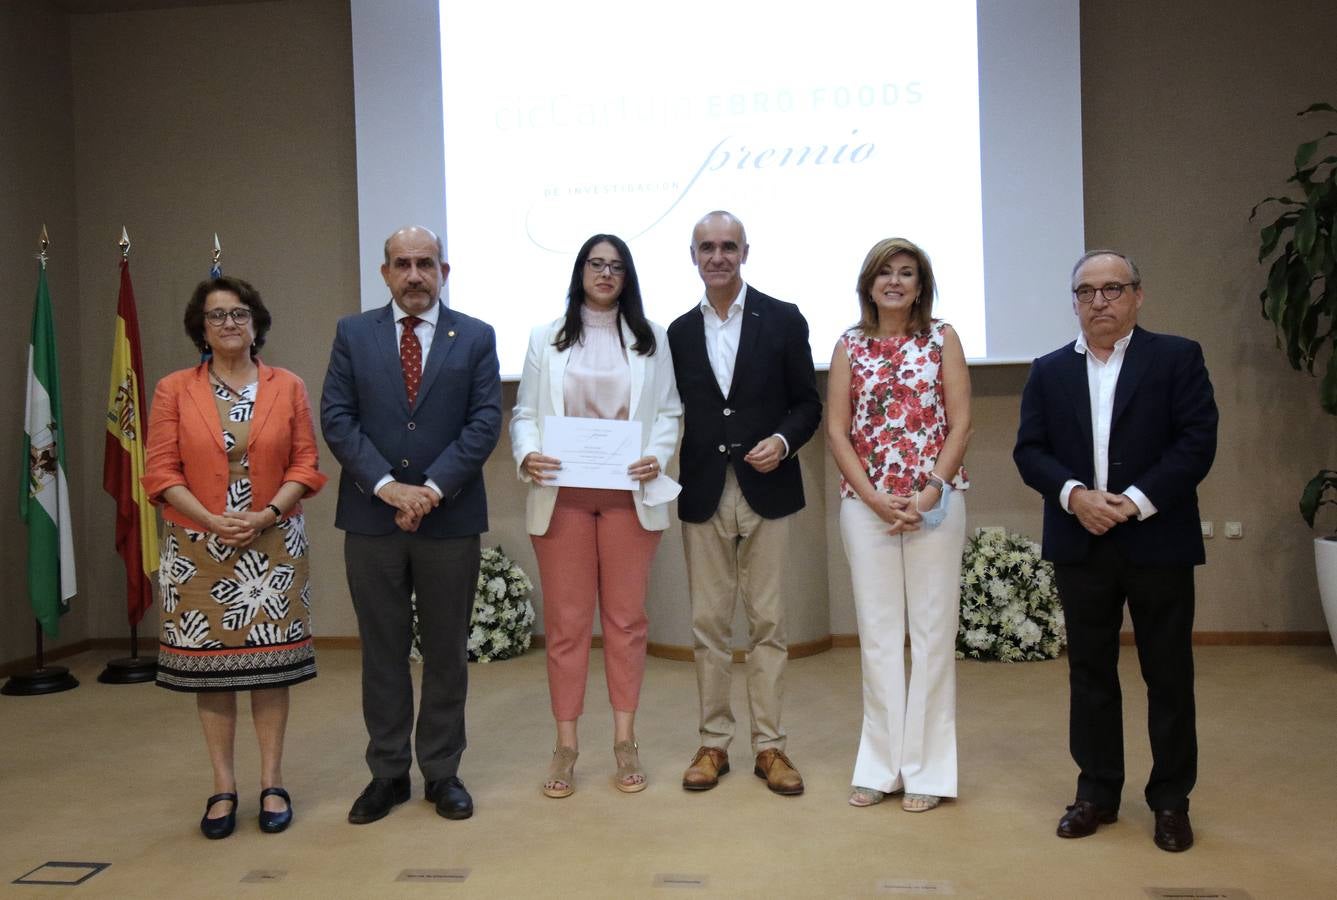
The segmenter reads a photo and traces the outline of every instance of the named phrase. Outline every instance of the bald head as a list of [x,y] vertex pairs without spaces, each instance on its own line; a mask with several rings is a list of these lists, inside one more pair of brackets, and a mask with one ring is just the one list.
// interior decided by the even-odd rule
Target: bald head
[[745,230],[740,220],[729,212],[718,210],[709,213],[699,220],[693,231],[691,255],[705,287],[707,296],[713,305],[718,304],[721,309],[726,308],[742,288],[740,266],[747,261],[748,247]]
[[740,246],[746,246],[747,241],[745,228],[741,220],[731,213],[724,210],[715,210],[708,213],[697,222],[693,230],[693,246],[699,242],[699,233],[705,228],[715,225],[721,225],[736,229],[737,238]]
[[384,246],[384,262],[388,264],[391,258],[391,245],[398,239],[410,239],[416,241],[427,240],[436,246],[437,262],[444,263],[444,250],[441,240],[432,230],[422,226],[403,226],[386,239]]
[[437,235],[429,229],[418,226],[408,226],[395,232],[385,241],[385,261],[381,268],[381,272],[394,300],[407,314],[420,315],[438,302],[441,286],[445,283],[450,267],[444,262],[441,241]]

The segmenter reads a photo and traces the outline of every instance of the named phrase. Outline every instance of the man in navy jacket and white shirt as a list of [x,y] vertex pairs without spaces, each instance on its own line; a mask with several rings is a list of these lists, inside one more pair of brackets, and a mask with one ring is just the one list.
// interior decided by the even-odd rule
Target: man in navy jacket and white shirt
[[412,631],[411,594],[416,598],[424,664],[415,740],[418,763],[426,782],[426,795],[443,817],[460,820],[473,814],[473,801],[457,774],[465,743],[464,709],[467,690],[467,642],[480,559],[480,534],[489,528],[482,467],[498,441],[501,421],[499,369],[493,329],[488,324],[445,307],[439,295],[449,271],[439,238],[427,228],[406,227],[389,236],[381,272],[393,299],[390,304],[339,320],[320,404],[323,436],[342,467],[335,525],[345,531],[345,564],[362,646],[362,701],[369,740],[366,757],[373,778],[348,813],[350,823],[365,824],[381,818],[410,795],[410,734],[414,732],[413,690],[408,661]]
[[774,299],[743,283],[740,270],[749,250],[743,224],[729,212],[714,211],[702,218],[694,227],[691,251],[706,290],[700,304],[674,321],[668,331],[685,424],[680,463],[682,490],[678,500],[688,572],[700,704],[700,746],[682,781],[685,790],[709,790],[729,768],[727,750],[735,731],[730,699],[733,619],[737,598],[741,593],[749,625],[747,676],[754,772],[778,795],[802,794],[802,778],[785,753],[786,735],[780,722],[787,644],[782,587],[787,556],[789,517],[805,506],[797,451],[815,433],[821,415],[806,321],[796,305]]
[[1147,686],[1153,767],[1143,794],[1155,817],[1154,843],[1168,852],[1186,851],[1194,841],[1187,808],[1197,769],[1192,650],[1194,603],[1193,567],[1205,561],[1195,489],[1209,471],[1215,455],[1218,415],[1201,348],[1192,340],[1146,331],[1135,324],[1144,298],[1140,275],[1133,261],[1117,251],[1099,250],[1085,253],[1072,272],[1073,308],[1081,325],[1078,340],[1035,360],[1022,396],[1020,425],[1013,457],[1024,481],[1044,496],[1043,557],[1053,562],[1067,629],[1070,676],[1070,750],[1079,770],[1075,800],[1057,825],[1060,838],[1085,837],[1117,819],[1124,774],[1121,697],[1117,666],[1124,603],[1130,611],[1142,674]]

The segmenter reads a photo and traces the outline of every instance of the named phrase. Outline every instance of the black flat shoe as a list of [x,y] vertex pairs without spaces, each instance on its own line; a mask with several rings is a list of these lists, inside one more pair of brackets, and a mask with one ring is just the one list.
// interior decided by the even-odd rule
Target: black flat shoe
[[396,805],[406,802],[410,796],[410,779],[408,774],[397,778],[373,778],[354,803],[347,817],[350,824],[367,824],[383,818]]
[[[291,823],[293,819],[292,801],[287,791],[281,787],[271,787],[263,790],[260,795],[261,807],[258,818],[260,830],[266,833],[279,833],[285,830]],[[263,806],[264,799],[268,796],[276,796],[282,798],[288,806],[282,812],[270,812],[265,810]]]
[[[231,835],[235,828],[238,797],[235,792],[227,792],[214,795],[208,798],[206,805],[206,812],[200,823],[200,828],[205,837],[209,839],[221,839]],[[231,809],[224,817],[214,818],[208,818],[208,811],[216,802],[229,801],[233,804]]]
[[458,777],[451,777],[430,782],[426,785],[426,799],[435,804],[435,809],[439,815],[448,819],[459,820],[470,818],[473,813],[473,802],[471,796]]

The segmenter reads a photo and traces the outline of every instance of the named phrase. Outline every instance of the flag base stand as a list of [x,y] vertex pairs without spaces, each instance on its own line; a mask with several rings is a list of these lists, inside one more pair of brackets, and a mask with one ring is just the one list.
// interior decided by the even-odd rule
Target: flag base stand
[[15,696],[39,695],[60,692],[76,688],[79,683],[66,667],[59,666],[44,666],[27,672],[17,673],[10,677],[0,689],[0,694]]
[[114,684],[130,684],[150,682],[156,679],[157,662],[155,657],[140,657],[137,624],[131,624],[130,629],[130,656],[109,660],[98,678],[99,683]]
[[97,680],[101,683],[110,684],[133,684],[155,681],[157,665],[155,659],[133,656],[109,660]]

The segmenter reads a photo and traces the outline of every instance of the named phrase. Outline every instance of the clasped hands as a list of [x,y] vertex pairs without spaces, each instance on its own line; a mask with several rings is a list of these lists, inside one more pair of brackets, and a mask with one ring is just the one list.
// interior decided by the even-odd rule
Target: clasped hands
[[1068,499],[1069,509],[1088,532],[1094,535],[1103,535],[1116,525],[1137,517],[1141,513],[1135,503],[1124,494],[1118,494],[1077,486],[1070,493]]
[[[527,454],[522,461],[521,468],[532,480],[539,484],[546,484],[556,478],[556,472],[562,467],[559,459],[534,451]],[[655,456],[644,456],[631,463],[627,470],[629,477],[636,482],[644,482],[656,478],[660,473],[660,464]]]
[[219,515],[212,516],[207,524],[208,530],[218,536],[220,542],[229,547],[240,548],[248,546],[260,532],[274,524],[276,519],[272,511],[266,507],[259,511],[243,511],[229,510]]
[[394,520],[397,527],[406,532],[415,532],[424,517],[440,504],[441,498],[435,491],[424,485],[413,485],[392,481],[384,485],[376,494],[380,499],[396,509]]
[[920,530],[922,522],[922,512],[933,509],[941,498],[940,488],[930,484],[924,490],[912,495],[897,495],[877,492],[867,505],[885,522],[890,526],[887,533],[892,535],[909,533]]

